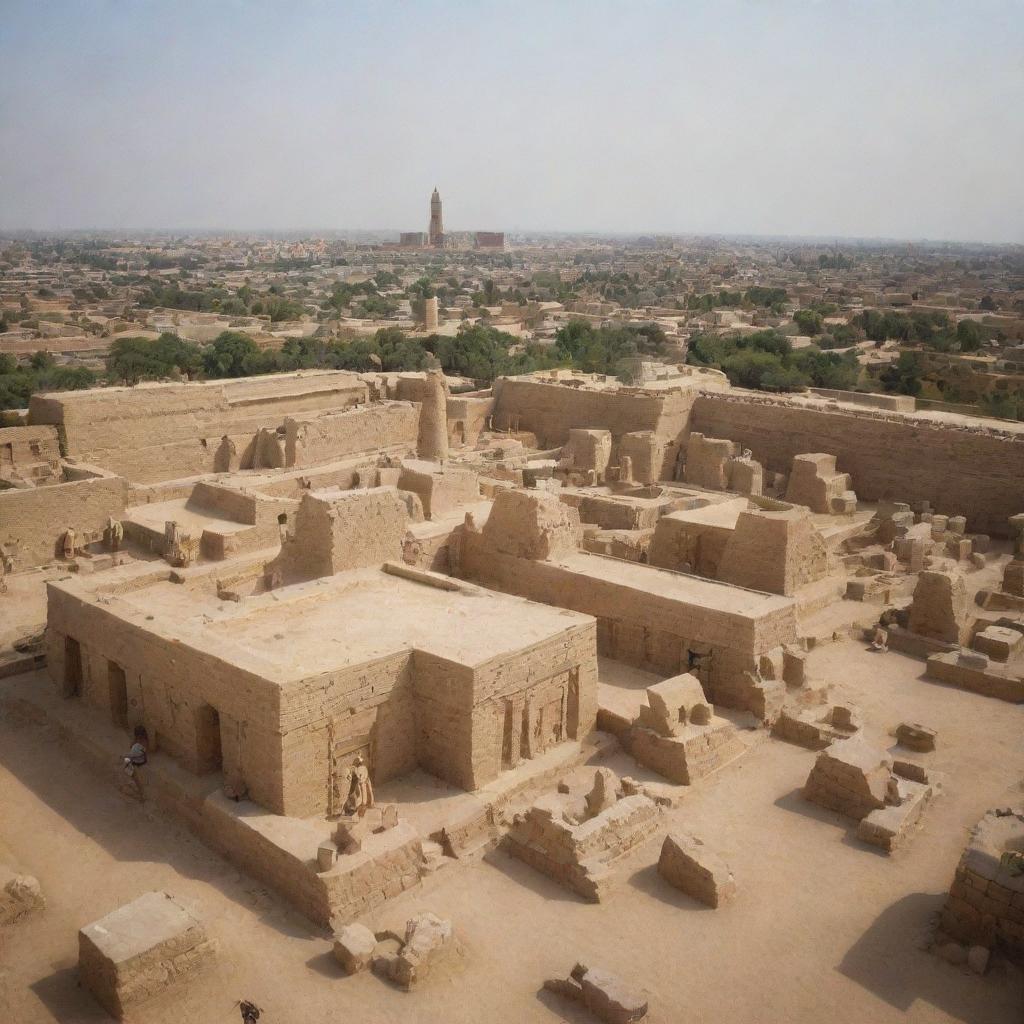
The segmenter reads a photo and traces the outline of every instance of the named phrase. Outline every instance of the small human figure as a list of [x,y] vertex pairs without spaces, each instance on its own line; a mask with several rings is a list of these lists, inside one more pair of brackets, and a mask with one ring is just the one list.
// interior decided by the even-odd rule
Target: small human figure
[[368,809],[374,807],[374,797],[372,784],[364,758],[360,755],[354,759],[352,770],[349,794],[345,807],[346,813],[353,814],[363,817]]
[[242,1000],[238,1003],[243,1024],[256,1024],[263,1011],[250,1001],[246,1000]]
[[76,534],[73,528],[68,527],[65,531],[63,535],[62,545],[63,557],[68,560],[74,559],[75,554],[76,538]]
[[13,558],[4,546],[0,546],[0,594],[8,593],[7,576],[13,572],[14,564]]
[[870,649],[875,652],[884,653],[888,651],[888,631],[879,624],[874,630],[870,644]]
[[149,743],[147,730],[140,724],[133,729],[133,742],[128,754],[122,758],[124,772],[131,780],[140,799],[143,795],[139,769],[148,763],[148,749]]

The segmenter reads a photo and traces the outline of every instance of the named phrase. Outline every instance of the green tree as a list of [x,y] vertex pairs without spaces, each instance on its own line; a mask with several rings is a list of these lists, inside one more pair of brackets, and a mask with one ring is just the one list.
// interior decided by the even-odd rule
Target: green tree
[[965,319],[958,323],[956,331],[956,338],[961,352],[973,352],[980,349],[982,340],[981,328],[976,321]]
[[794,312],[793,319],[804,335],[814,336],[821,333],[823,325],[823,318],[821,314],[815,310],[809,309],[802,309]]
[[272,366],[272,359],[267,359],[253,340],[245,333],[233,331],[224,331],[202,353],[203,368],[210,377],[238,377],[265,372],[268,366]]
[[914,396],[919,395],[922,389],[922,381],[923,371],[919,356],[915,353],[905,351],[900,353],[898,359],[883,370],[878,377],[886,392],[904,394]]

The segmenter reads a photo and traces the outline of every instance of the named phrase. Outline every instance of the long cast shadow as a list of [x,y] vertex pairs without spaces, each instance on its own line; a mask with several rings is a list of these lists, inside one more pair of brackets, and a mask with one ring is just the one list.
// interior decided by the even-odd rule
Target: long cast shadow
[[[981,978],[949,964],[920,947],[931,923],[945,901],[945,894],[913,893],[902,898],[884,910],[844,956],[838,967],[838,971],[905,1014],[917,1000],[923,1000],[966,1024],[999,1024],[1000,1020],[1019,1022],[1019,1010],[1010,1009],[1021,1004],[1021,975],[1015,971],[1010,986],[996,988],[996,978]],[[993,996],[1006,1003],[1007,1016],[994,1016]]]

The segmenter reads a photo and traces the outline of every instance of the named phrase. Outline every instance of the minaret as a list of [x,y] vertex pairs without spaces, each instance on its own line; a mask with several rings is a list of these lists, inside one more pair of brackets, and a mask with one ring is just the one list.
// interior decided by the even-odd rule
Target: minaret
[[428,244],[433,247],[440,247],[443,243],[442,201],[436,186],[430,199],[430,218],[428,236]]

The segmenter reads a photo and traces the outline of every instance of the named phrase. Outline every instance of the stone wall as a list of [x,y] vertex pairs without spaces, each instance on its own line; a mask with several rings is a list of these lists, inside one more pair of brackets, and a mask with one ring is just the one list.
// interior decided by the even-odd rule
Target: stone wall
[[[109,388],[32,396],[29,409],[30,423],[55,425],[67,454],[143,483],[259,465],[253,446],[260,428],[280,426],[288,416],[324,410],[336,410],[367,402],[368,388],[355,374],[337,371],[276,375],[219,382],[145,385],[132,388]],[[220,465],[221,440],[229,436],[237,454],[237,465]]]
[[[221,757],[224,776],[242,780],[254,800],[277,813],[290,813],[283,791],[277,686],[244,666],[247,652],[236,647],[229,654],[242,665],[225,661],[214,651],[193,643],[178,643],[144,621],[135,621],[118,608],[116,595],[107,595],[106,604],[80,598],[78,581],[70,580],[48,585],[48,670],[58,690],[104,711],[127,729],[143,723],[153,744],[166,750],[195,774],[217,767],[216,759]],[[171,572],[165,567],[137,580],[168,578]]]
[[793,401],[749,393],[705,393],[695,400],[689,427],[714,437],[729,438],[752,450],[755,458],[772,471],[788,473],[794,456],[811,451],[835,454],[842,470],[851,474],[853,488],[862,500],[928,501],[940,513],[966,516],[971,531],[1008,536],[1007,518],[1024,508],[1024,436],[970,426],[935,422],[900,414],[835,408],[815,408]]
[[494,426],[500,430],[513,429],[530,431],[536,434],[540,447],[553,447],[566,444],[572,428],[608,429],[616,442],[626,433],[652,431],[666,443],[655,476],[660,479],[670,476],[678,448],[678,440],[686,429],[689,416],[697,392],[688,388],[655,390],[629,389],[587,389],[523,378],[499,378],[495,383]]
[[78,542],[100,539],[110,517],[120,518],[125,509],[129,486],[125,479],[92,467],[79,466],[74,469],[81,479],[35,487],[0,490],[0,542],[14,557],[16,570],[43,564],[56,558],[60,553],[64,532],[69,526],[76,531]]
[[383,402],[307,417],[289,417],[285,419],[285,466],[307,466],[345,457],[357,453],[398,447],[411,451],[415,448],[419,421],[419,406],[406,402]]
[[[620,574],[628,569],[638,574],[627,581],[603,578],[600,572],[587,573],[586,564],[600,555],[575,555],[572,567],[552,562],[518,558],[496,551],[480,534],[464,533],[460,539],[459,574],[489,587],[540,602],[589,614],[596,617],[598,653],[666,676],[690,670],[692,657],[707,657],[700,679],[712,701],[741,709],[747,706],[745,673],[753,671],[760,656],[796,639],[794,604],[772,605],[778,599],[748,595],[747,600],[767,602],[762,613],[735,613],[705,606],[699,596],[686,597],[686,577],[669,577],[680,581],[678,595],[655,592],[655,583],[668,583],[657,578],[661,570],[614,561]],[[707,581],[693,581],[702,586],[715,586]]]

